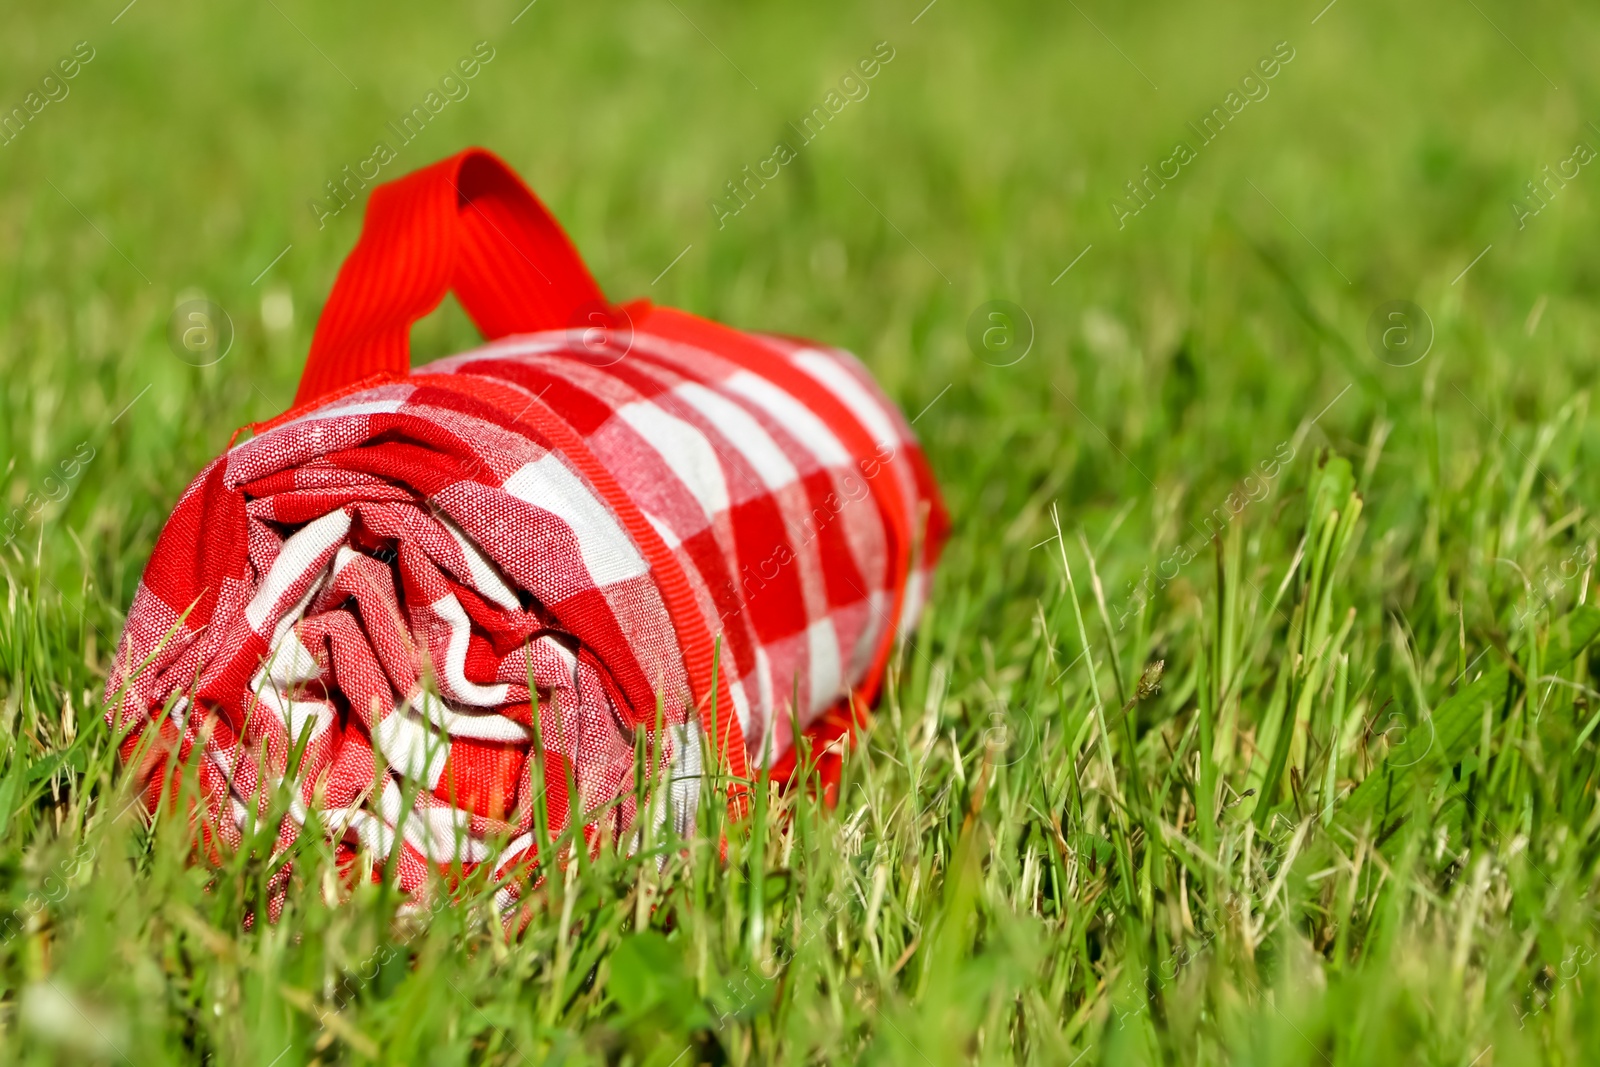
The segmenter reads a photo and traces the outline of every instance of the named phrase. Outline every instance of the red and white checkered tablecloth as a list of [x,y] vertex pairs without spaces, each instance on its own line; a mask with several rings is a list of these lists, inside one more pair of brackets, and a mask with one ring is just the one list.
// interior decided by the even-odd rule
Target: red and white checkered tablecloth
[[[642,303],[625,308],[630,328],[599,337],[579,327],[510,333],[472,352],[326,389],[208,465],[179,499],[135,595],[107,693],[109,716],[153,810],[185,766],[198,768],[200,833],[210,849],[238,844],[251,821],[269,817],[275,791],[293,798],[276,831],[280,848],[295,840],[313,811],[354,877],[379,877],[391,859],[406,893],[492,863],[508,910],[536,853],[536,790],[543,797],[551,836],[576,828],[591,847],[650,822],[692,828],[702,770],[715,761],[734,777],[793,767],[795,723],[820,744],[846,733],[876,689],[895,637],[914,626],[947,524],[930,471],[903,417],[847,352],[738,330]],[[639,812],[636,774],[658,781]]]

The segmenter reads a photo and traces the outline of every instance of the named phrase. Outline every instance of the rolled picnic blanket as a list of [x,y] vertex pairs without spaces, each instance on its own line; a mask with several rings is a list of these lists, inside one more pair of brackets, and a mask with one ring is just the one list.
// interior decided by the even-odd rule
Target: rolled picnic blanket
[[[238,844],[251,821],[269,818],[274,792],[291,798],[276,830],[280,848],[295,840],[313,808],[345,868],[376,879],[390,865],[408,894],[490,862],[508,909],[520,891],[510,873],[537,864],[536,790],[549,832],[596,847],[652,821],[690,830],[708,769],[737,786],[763,769],[782,779],[795,767],[797,726],[829,772],[880,683],[896,637],[913,627],[948,523],[927,465],[905,420],[850,354],[796,340],[737,330],[647,302],[610,305],[551,215],[498,157],[474,148],[378,188],[317,326],[295,406],[210,463],[179,498],[137,589],[107,688],[108,720],[153,812],[187,768],[198,772],[200,833],[212,849]],[[409,328],[452,291],[490,343],[411,370]],[[658,783],[640,811],[636,779]]]

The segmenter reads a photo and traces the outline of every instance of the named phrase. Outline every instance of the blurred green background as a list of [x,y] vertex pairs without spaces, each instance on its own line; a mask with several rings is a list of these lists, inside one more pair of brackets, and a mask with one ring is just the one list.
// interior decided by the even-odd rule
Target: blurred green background
[[[938,2],[918,15],[917,5],[629,5],[497,4],[300,7],[288,2],[186,8],[142,0],[122,11],[73,5],[7,16],[2,100],[17,103],[81,40],[96,56],[0,155],[6,370],[2,451],[15,459],[13,486],[153,386],[113,439],[121,502],[167,501],[238,424],[286,407],[320,303],[359,229],[358,207],[318,225],[309,203],[380,138],[481,40],[496,57],[387,168],[385,180],[474,143],[500,152],[551,206],[613,297],[647,296],[741,325],[818,336],[857,350],[912,412],[959,379],[941,414],[970,413],[992,434],[1099,452],[1098,436],[1041,432],[1077,414],[1048,384],[1091,398],[1085,410],[1128,431],[1121,447],[1155,480],[1248,463],[1225,450],[1269,446],[1310,407],[1357,377],[1372,396],[1412,403],[1426,375],[1386,373],[1370,359],[1362,336],[1369,312],[1386,298],[1414,298],[1432,315],[1442,355],[1473,356],[1474,397],[1558,396],[1587,369],[1593,320],[1577,296],[1593,287],[1593,204],[1587,169],[1521,232],[1510,201],[1594,133],[1586,106],[1593,13],[1557,4],[1477,11],[1470,0],[1381,10],[1342,0],[1323,13],[1267,5],[1091,7]],[[719,229],[709,203],[746,164],[753,166],[881,40],[896,58],[750,206]],[[1154,165],[1281,40],[1296,56],[1201,156],[1120,231],[1110,201]],[[994,297],[1022,305],[1038,334],[1032,358],[1005,373],[974,371],[964,329],[971,310]],[[199,291],[230,313],[238,340],[225,360],[200,372],[169,355],[165,320],[179,298]],[[470,345],[471,325],[447,312],[418,328],[418,358]],[[1260,434],[1219,433],[1205,454],[1168,448],[1175,423],[1259,427]],[[1139,491],[1123,464],[1074,464],[1085,489]],[[293,325],[274,334],[263,324],[262,299],[281,292],[292,298]],[[1545,330],[1536,341],[1517,330],[1542,296]],[[1449,283],[1488,243],[1496,246],[1462,283]],[[1525,355],[1562,352],[1537,375]],[[931,415],[930,436],[967,432]]]

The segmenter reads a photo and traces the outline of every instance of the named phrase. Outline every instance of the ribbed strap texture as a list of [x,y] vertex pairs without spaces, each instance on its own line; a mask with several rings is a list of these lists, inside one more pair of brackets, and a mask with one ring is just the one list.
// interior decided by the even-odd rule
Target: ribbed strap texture
[[571,325],[585,306],[606,304],[603,294],[562,229],[532,192],[496,155],[475,147],[373,190],[359,241],[343,265],[316,328],[306,366],[295,399],[296,407],[378,374],[404,375],[410,370],[410,328],[453,291],[486,339]]

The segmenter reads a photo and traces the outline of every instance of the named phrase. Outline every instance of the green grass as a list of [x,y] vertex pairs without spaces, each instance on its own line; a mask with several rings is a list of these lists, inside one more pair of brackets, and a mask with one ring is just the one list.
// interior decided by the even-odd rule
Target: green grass
[[[0,155],[0,506],[25,520],[0,561],[0,1058],[7,1062],[426,1063],[950,1062],[1319,1064],[1588,1062],[1600,1047],[1598,694],[1591,661],[1600,443],[1587,392],[1600,360],[1599,174],[1586,165],[1521,230],[1511,202],[1582,143],[1600,147],[1599,15],[1574,5],[1468,0],[1211,5],[871,0],[757,8],[714,0],[640,0],[603,6],[480,0],[463,5],[181,4],[113,1],[0,15],[0,103],[9,109],[82,39],[96,56]],[[98,700],[125,608],[168,507],[237,426],[288,406],[320,304],[360,225],[354,208],[318,226],[307,202],[483,39],[496,56],[383,175],[388,178],[476,142],[502,153],[555,209],[605,286],[747,326],[825,338],[858,351],[918,423],[956,524],[923,633],[905,648],[832,812],[795,793],[717,857],[717,821],[665,859],[603,855],[551,881],[525,934],[507,943],[480,900],[406,919],[380,887],[332,908],[311,847],[280,923],[242,929],[265,890],[267,841],[210,870],[190,865],[183,826],[147,827],[129,808]],[[708,204],[882,40],[895,58],[792,164],[720,230]],[[1269,87],[1120,230],[1110,204],[1283,41],[1295,50]],[[201,369],[173,357],[165,327],[175,300],[198,292],[227,308],[237,334],[227,358]],[[1426,308],[1436,337],[1425,359],[1400,368],[1368,347],[1368,318],[1393,298]],[[1026,357],[968,346],[969,316],[990,299],[1024,307],[1035,335]],[[417,327],[419,357],[471,345],[471,326],[452,308]]]

